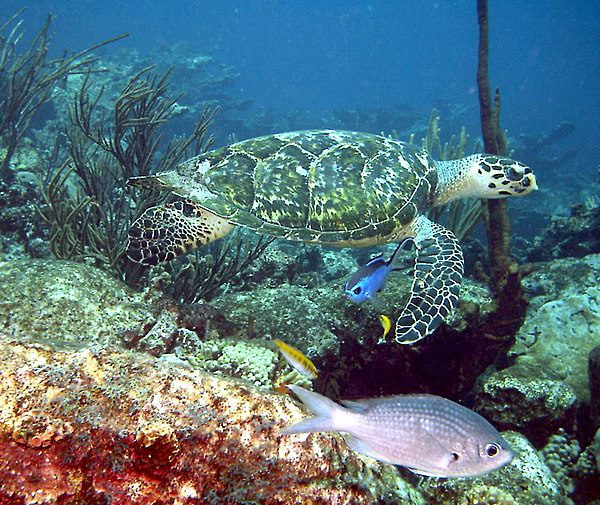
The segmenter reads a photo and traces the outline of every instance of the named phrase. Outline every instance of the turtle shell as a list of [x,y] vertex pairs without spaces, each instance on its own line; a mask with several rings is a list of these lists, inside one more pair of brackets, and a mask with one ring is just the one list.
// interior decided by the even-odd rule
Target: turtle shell
[[180,179],[208,190],[212,197],[197,202],[208,210],[237,224],[265,234],[306,241],[333,242],[360,240],[387,235],[398,226],[411,222],[420,211],[426,208],[437,183],[435,164],[425,150],[378,135],[343,131],[319,130],[276,134],[242,141],[198,156],[178,166],[178,174],[188,174]]

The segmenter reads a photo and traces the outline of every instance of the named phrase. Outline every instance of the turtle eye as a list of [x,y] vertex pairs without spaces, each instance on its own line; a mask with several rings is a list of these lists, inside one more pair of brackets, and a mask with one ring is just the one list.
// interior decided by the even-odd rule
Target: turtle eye
[[357,287],[353,289],[353,293],[357,295],[358,295],[362,292],[362,288],[359,286],[357,286]]
[[500,452],[501,447],[497,444],[493,443],[492,444],[488,444],[486,447],[486,453],[488,457],[493,458],[497,456]]
[[522,179],[523,175],[516,170],[513,166],[509,167],[506,173],[507,178],[512,181],[517,181]]

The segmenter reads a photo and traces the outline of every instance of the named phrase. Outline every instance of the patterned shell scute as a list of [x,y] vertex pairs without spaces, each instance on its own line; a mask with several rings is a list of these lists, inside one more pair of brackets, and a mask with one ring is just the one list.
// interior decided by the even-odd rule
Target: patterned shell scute
[[307,168],[315,160],[315,156],[304,150],[300,146],[293,144],[287,144],[270,157],[257,163],[255,174],[255,183],[257,190],[254,204],[251,211],[254,215],[266,222],[279,224],[287,228],[304,228],[310,211],[310,203],[307,193]]
[[248,154],[241,152],[235,152],[228,148],[224,148],[210,153],[206,158],[211,162],[211,168],[208,174],[203,179],[209,190],[220,196],[219,205],[223,208],[213,209],[221,215],[229,215],[239,208],[248,208],[252,206],[255,197],[254,184],[254,175],[256,168],[257,160]]
[[275,234],[309,240],[319,235],[322,240],[358,239],[390,233],[398,224],[407,224],[425,207],[437,181],[434,163],[425,152],[415,147],[380,136],[362,133],[339,131],[301,131],[250,139],[206,154],[198,158],[198,168],[208,160],[210,166],[204,168],[201,178],[208,189],[219,197],[203,203],[208,209],[259,232],[268,229]]

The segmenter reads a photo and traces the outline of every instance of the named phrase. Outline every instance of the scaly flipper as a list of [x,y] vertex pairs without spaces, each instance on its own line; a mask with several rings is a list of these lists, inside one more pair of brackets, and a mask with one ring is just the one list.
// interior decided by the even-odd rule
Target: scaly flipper
[[154,207],[147,210],[134,222],[129,231],[129,239],[127,254],[133,261],[147,265],[155,265],[162,262],[171,260],[190,250],[218,239],[230,232],[234,226],[226,220],[211,213],[191,201],[178,201],[173,203]]
[[438,224],[432,222],[423,216],[418,216],[412,226],[415,236],[414,241],[418,249],[409,301],[395,323],[395,341],[402,344],[413,344],[433,332],[450,313],[457,304],[460,284],[464,270],[464,263],[462,251],[454,234],[449,230]]

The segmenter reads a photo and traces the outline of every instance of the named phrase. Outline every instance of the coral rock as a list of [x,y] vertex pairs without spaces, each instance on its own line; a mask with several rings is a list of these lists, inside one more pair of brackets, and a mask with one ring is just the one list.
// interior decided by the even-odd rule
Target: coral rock
[[395,466],[381,464],[352,452],[337,434],[279,435],[278,428],[306,416],[290,397],[260,393],[246,385],[185,368],[149,356],[139,357],[130,352],[104,350],[94,354],[87,350],[54,351],[38,345],[15,343],[4,337],[0,338],[0,503],[116,503],[120,505],[160,503],[263,504],[318,504],[424,503],[420,494],[401,479]]
[[153,317],[153,308],[141,295],[134,292],[102,270],[79,263],[55,260],[19,260],[0,263],[0,327],[5,333],[20,339],[46,343],[50,345],[65,344],[73,346],[120,347],[119,332],[126,328],[139,326]]
[[526,320],[516,335],[516,341],[507,354],[514,364],[502,370],[493,372],[480,383],[476,407],[491,420],[506,428],[525,429],[528,436],[542,442],[560,427],[567,428],[573,424],[576,404],[580,402],[589,402],[590,397],[588,371],[588,357],[593,348],[600,345],[600,255],[592,255],[582,259],[562,259],[538,265],[536,271],[525,279],[526,290],[531,299]]
[[589,401],[588,368],[588,355],[600,341],[600,255],[593,255],[582,259],[557,260],[543,266],[526,280],[528,291],[533,291],[537,296],[533,298],[525,323],[518,333],[516,342],[508,355],[516,358],[516,365],[527,366],[531,371],[532,377],[543,378],[562,381],[573,389],[579,400]]
[[538,378],[529,370],[522,370],[513,367],[494,373],[485,380],[482,385],[477,397],[476,410],[493,422],[505,427],[523,428],[532,425],[539,430],[542,426],[550,431],[552,423],[564,423],[574,411],[574,407],[577,399],[572,389],[561,381]]

